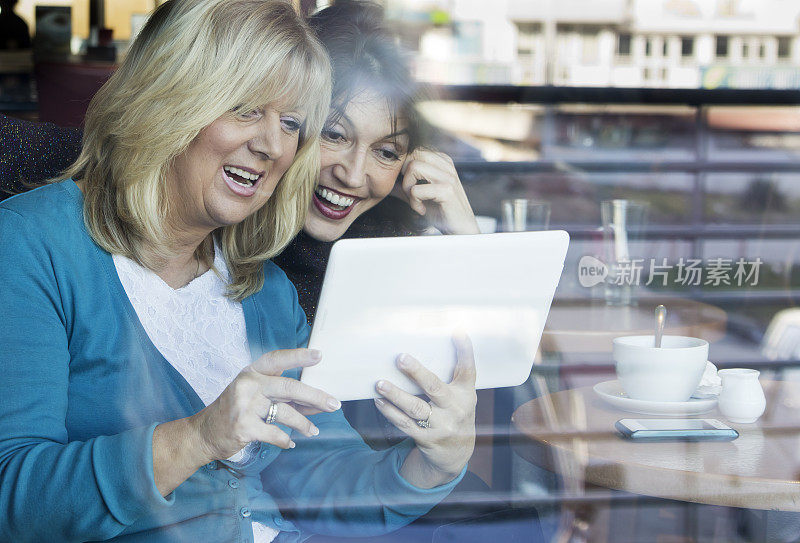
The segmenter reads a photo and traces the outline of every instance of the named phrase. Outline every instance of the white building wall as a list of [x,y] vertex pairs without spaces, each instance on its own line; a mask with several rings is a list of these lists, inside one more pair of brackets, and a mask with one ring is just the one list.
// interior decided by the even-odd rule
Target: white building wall
[[795,0],[740,0],[734,4],[739,6],[732,15],[726,15],[721,9],[725,2],[718,0],[633,0],[633,17],[634,29],[639,32],[666,33],[677,31],[693,34],[704,32],[727,34],[745,34],[759,32],[772,35],[777,34],[789,34],[798,32],[798,17],[800,13],[800,3]]
[[[473,21],[482,25],[480,58],[466,58],[452,53],[459,48],[455,42],[448,44],[440,29],[432,29],[421,41],[421,64],[429,64],[420,74],[427,72],[445,83],[448,74],[457,75],[458,83],[519,83],[537,85],[548,84],[582,86],[589,85],[694,87],[702,86],[705,71],[713,68],[717,76],[726,70],[772,68],[778,65],[790,70],[800,62],[800,0],[741,0],[731,3],[725,0],[596,0],[592,2],[573,0],[441,0],[454,21]],[[515,21],[540,24],[540,35],[527,37],[524,50],[532,50],[530,54],[518,55],[518,33]],[[777,36],[792,36],[791,58],[786,60],[777,58]],[[617,56],[617,41],[621,32],[632,35],[631,52],[629,56]],[[716,56],[716,37],[720,35],[729,36],[728,56],[721,59]],[[691,37],[694,41],[693,55],[684,58],[681,53],[681,37]],[[571,31],[554,33],[552,46],[546,41],[547,29],[570,24]],[[647,41],[652,45],[650,55],[644,53]],[[586,31],[589,27],[601,29],[597,34]],[[743,56],[743,44],[747,44],[747,55]],[[723,8],[732,5],[733,9],[724,13]],[[737,81],[758,80],[739,77]],[[758,55],[763,45],[764,56]]]
[[515,63],[517,58],[516,41],[516,26],[510,21],[502,17],[493,17],[484,21],[483,43],[484,59],[490,62],[495,62],[509,64]]
[[696,65],[703,66],[711,64],[714,60],[715,56],[715,45],[716,47],[715,37],[709,33],[704,33],[695,35],[695,55]]

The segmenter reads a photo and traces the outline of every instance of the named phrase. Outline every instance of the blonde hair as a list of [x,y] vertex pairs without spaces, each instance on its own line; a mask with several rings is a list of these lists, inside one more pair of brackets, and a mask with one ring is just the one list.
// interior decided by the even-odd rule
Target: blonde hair
[[[329,109],[331,84],[330,67],[325,50],[288,2],[280,0],[171,0],[158,7],[140,33],[120,67],[94,97],[87,111],[82,154],[64,174],[80,180],[84,191],[84,220],[94,240],[107,251],[131,258],[152,269],[160,259],[169,256],[166,221],[170,211],[165,178],[174,158],[185,150],[202,129],[226,113],[249,111],[280,100],[306,112],[295,159],[264,206],[239,224],[224,227],[216,234],[231,273],[229,296],[238,301],[260,290],[263,285],[262,262],[278,253],[301,229],[319,171],[318,137]],[[211,247],[206,242],[198,248],[198,257],[210,261]],[[156,257],[146,254],[144,246],[156,251]]]

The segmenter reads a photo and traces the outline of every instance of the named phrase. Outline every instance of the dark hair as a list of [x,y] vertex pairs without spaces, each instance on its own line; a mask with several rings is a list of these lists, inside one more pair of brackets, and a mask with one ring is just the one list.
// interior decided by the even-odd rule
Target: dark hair
[[406,121],[409,140],[409,152],[421,144],[420,123],[414,104],[419,95],[419,89],[412,77],[407,56],[401,48],[395,35],[386,27],[381,6],[371,2],[359,0],[338,0],[335,4],[322,10],[309,18],[308,22],[326,48],[330,57],[333,73],[331,116],[335,118],[343,113],[349,103],[362,92],[373,91],[386,98],[394,115],[391,124],[396,125],[397,118],[401,117]]

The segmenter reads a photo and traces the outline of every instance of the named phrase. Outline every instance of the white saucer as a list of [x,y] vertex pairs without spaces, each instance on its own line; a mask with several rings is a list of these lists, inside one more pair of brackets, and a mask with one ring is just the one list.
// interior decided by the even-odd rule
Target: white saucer
[[593,389],[601,399],[613,406],[625,411],[642,414],[653,415],[695,415],[705,413],[713,409],[717,404],[717,397],[702,399],[693,398],[684,402],[668,402],[640,400],[628,398],[617,379],[596,384]]

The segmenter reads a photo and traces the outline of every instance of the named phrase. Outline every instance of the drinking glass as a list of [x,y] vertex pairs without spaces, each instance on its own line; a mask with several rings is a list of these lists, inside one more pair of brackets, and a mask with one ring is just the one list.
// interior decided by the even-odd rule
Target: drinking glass
[[635,305],[634,288],[638,286],[641,276],[642,269],[630,252],[630,240],[638,237],[645,222],[647,207],[645,203],[621,199],[601,201],[601,213],[603,237],[603,247],[604,259],[608,269],[608,274],[604,283],[604,295],[607,305]]
[[550,204],[546,202],[522,198],[510,199],[502,200],[501,205],[503,231],[508,232],[528,231],[547,230],[549,227],[550,213]]

